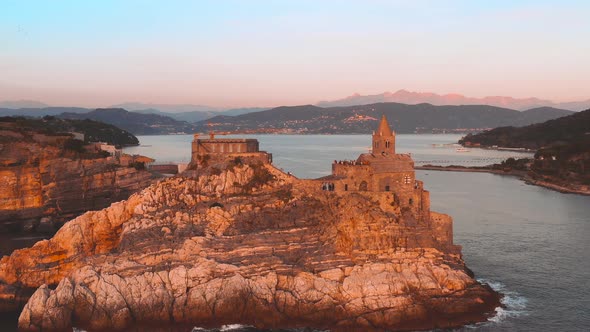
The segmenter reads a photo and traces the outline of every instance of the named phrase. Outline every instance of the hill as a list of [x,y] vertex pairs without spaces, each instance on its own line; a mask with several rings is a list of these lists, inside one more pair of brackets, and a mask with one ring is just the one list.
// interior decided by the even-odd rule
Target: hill
[[70,119],[90,119],[111,124],[137,135],[150,135],[184,133],[210,130],[209,123],[215,130],[230,131],[303,133],[334,134],[370,133],[381,113],[393,120],[395,130],[401,133],[473,132],[500,126],[523,126],[571,114],[574,112],[548,107],[537,108],[521,112],[509,109],[483,105],[445,106],[436,106],[429,104],[410,105],[397,103],[379,103],[368,105],[324,108],[311,105],[277,107],[272,109],[254,108],[233,109],[219,112],[200,112],[168,113],[155,109],[148,109],[131,112],[120,108],[92,109],[68,107],[57,107],[22,109],[0,109],[0,115],[13,115],[35,117],[49,115]]
[[186,122],[176,120],[170,117],[157,114],[131,112],[118,108],[110,109],[98,109],[85,113],[63,113],[59,115],[60,118],[69,119],[89,119],[111,124],[126,130],[136,135],[153,135],[183,133],[190,133],[194,131],[194,126]]
[[75,132],[84,133],[86,142],[104,142],[118,146],[135,145],[139,144],[137,137],[127,131],[116,127],[112,125],[96,121],[86,119],[82,120],[60,119],[52,116],[47,116],[41,119],[35,119],[20,117],[0,117],[0,123],[14,123],[13,127],[20,130],[37,132],[48,135],[55,135],[61,133]]
[[276,132],[310,133],[319,134],[344,134],[371,133],[382,113],[392,120],[394,129],[400,133],[423,133],[455,131],[460,132],[479,131],[488,128],[511,125],[526,125],[574,113],[570,111],[551,108],[542,108],[521,112],[509,109],[483,105],[445,106],[436,106],[429,104],[410,105],[397,103],[378,103],[369,105],[324,108],[312,105],[284,107],[279,107],[268,110],[240,115],[232,117],[226,116],[217,116],[205,121],[197,122],[198,128],[202,131],[206,131],[209,124],[219,131]]
[[501,166],[525,165],[526,174],[525,180],[530,183],[543,186],[560,191],[586,194],[590,194],[590,109],[578,113],[552,120],[519,128],[511,127],[501,127],[475,135],[468,135],[458,142],[466,146],[481,146],[485,147],[496,146],[533,149],[537,150],[533,160],[508,160]]
[[[590,131],[590,109],[588,110],[540,123],[530,125],[518,128],[512,126],[508,127],[500,127],[474,135],[469,135],[460,141],[461,144],[467,145],[496,146],[520,148],[536,149],[562,143],[574,143],[587,136]],[[546,110],[539,110],[538,112],[542,113]]]

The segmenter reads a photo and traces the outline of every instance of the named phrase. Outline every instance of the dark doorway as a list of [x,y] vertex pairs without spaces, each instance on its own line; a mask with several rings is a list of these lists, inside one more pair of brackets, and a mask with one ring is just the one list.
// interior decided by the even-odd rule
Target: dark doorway
[[362,181],[359,186],[359,191],[367,191],[368,189],[368,185],[366,181]]

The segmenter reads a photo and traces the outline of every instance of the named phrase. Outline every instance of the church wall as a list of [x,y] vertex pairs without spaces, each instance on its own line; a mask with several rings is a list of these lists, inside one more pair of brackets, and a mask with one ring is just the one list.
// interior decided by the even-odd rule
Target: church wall
[[370,165],[374,173],[380,173],[403,172],[414,172],[414,164],[412,160],[409,156],[399,155],[395,156],[399,158],[391,159],[383,159],[381,160],[377,158],[373,161],[371,161]]
[[375,191],[371,181],[371,170],[370,166],[366,165],[345,165],[334,163],[332,166],[333,173],[332,174],[339,177],[344,177],[345,179],[340,180],[336,181],[337,183],[335,190],[342,191],[359,191],[360,186],[363,181],[367,183],[367,191]]

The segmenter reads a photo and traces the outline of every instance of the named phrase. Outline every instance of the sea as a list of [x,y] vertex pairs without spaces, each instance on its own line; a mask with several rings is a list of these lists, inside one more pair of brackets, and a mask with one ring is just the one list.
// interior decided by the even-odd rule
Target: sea
[[[560,193],[545,188],[529,185],[512,176],[481,173],[430,171],[416,171],[417,176],[431,193],[431,210],[450,214],[454,220],[454,242],[462,246],[462,253],[468,267],[473,270],[478,280],[485,282],[504,295],[504,308],[496,309],[496,315],[486,322],[460,328],[454,331],[590,331],[590,196]],[[370,135],[241,135],[238,137],[259,139],[261,150],[272,153],[274,165],[301,178],[316,178],[330,174],[333,160],[351,160],[370,149],[371,139]],[[531,157],[531,153],[470,148],[468,151],[457,151],[456,143],[461,135],[422,135],[396,135],[396,153],[410,153],[417,164],[481,166],[499,162],[507,158]],[[126,148],[125,153],[145,155],[156,159],[156,163],[186,163],[190,161],[192,135],[171,135],[167,136],[139,136],[140,145]],[[2,237],[0,252],[7,255],[12,249],[28,245],[38,239],[21,236],[13,240]],[[257,331],[253,328],[239,325],[222,326],[214,331]],[[194,331],[205,331],[196,326]],[[219,136],[230,138],[237,136]]]

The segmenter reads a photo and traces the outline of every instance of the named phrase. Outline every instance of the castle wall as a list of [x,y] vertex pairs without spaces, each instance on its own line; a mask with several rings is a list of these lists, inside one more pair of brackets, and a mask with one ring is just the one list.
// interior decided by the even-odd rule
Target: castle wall
[[255,139],[195,139],[192,143],[192,149],[191,164],[194,165],[198,164],[200,157],[207,155],[211,156],[220,155],[224,158],[239,156],[260,159],[263,163],[268,163],[272,162],[272,155],[259,151],[259,142]]
[[259,142],[255,139],[198,139],[193,141],[192,146],[193,154],[222,153],[244,153],[259,152]]

